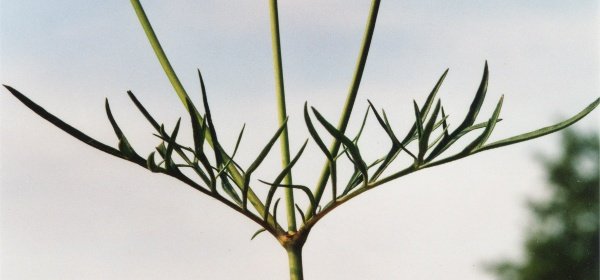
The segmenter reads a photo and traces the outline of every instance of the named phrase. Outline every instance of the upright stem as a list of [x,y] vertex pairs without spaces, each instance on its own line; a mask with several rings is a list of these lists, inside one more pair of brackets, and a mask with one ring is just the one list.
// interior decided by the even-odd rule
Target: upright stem
[[[363,39],[353,78],[338,126],[338,131],[345,132],[356,98],[364,70],[366,63],[375,26],[380,2],[380,0],[373,0],[371,6]],[[317,207],[322,196],[330,174],[329,166],[329,162],[326,162],[314,192],[316,202],[314,207]],[[335,138],[330,149],[332,155],[337,155],[341,143]],[[306,212],[307,216],[306,219],[310,218],[314,212],[312,204]]]
[[[279,125],[281,126],[284,122],[287,116],[286,110],[285,99],[283,73],[279,29],[278,13],[277,0],[270,0],[270,13],[271,27],[272,43],[274,70],[276,87],[276,91]],[[295,208],[293,193],[292,188],[285,188],[285,196],[287,213],[288,231],[296,231]],[[289,165],[290,161],[289,143],[287,125],[286,126],[280,136],[281,154],[282,166],[285,167]],[[284,177],[284,184],[292,185],[291,171]]]
[[[146,14],[139,0],[130,0],[133,7],[145,33],[165,73],[184,106],[189,111],[191,108],[187,103],[188,95],[171,65],[158,39]],[[254,192],[250,188],[248,195],[248,199],[261,216],[263,215],[264,211],[268,211]],[[243,177],[234,165],[228,165],[228,170],[232,176],[237,186],[241,189],[244,182]],[[219,148],[214,146],[210,134],[207,130],[206,135],[207,142],[215,149]],[[278,228],[278,225],[274,223],[273,217],[269,213],[268,217],[268,221],[273,224],[274,228]],[[227,154],[221,151],[226,160],[228,158]],[[201,122],[202,118],[198,112],[197,116]]]
[[180,99],[186,108],[189,110],[187,102],[188,95],[177,76],[168,59],[149,21],[139,0],[130,0],[133,6],[137,16],[160,63],[164,71]]
[[286,249],[288,254],[289,265],[290,273],[290,280],[303,280],[302,254],[302,247],[300,246],[295,246]]

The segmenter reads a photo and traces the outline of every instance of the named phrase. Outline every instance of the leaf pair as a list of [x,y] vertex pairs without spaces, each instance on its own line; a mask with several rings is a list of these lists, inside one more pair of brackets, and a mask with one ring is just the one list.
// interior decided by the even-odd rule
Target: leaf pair
[[[356,144],[331,124],[313,107],[311,107],[314,115],[321,124],[334,138],[345,146],[348,153],[350,154],[352,162],[362,175],[365,185],[368,181],[368,169]],[[307,106],[305,103],[305,120],[312,137],[331,162],[334,161],[333,155],[329,151],[324,145],[323,142],[313,126],[307,111]]]
[[373,176],[372,180],[376,179],[383,171],[396,157],[399,151],[403,150],[410,155],[413,159],[417,160],[416,156],[406,148],[404,144],[398,140],[392,128],[385,112],[386,111],[382,111],[383,117],[378,113],[376,108],[369,99],[368,102],[373,111],[376,118],[381,127],[382,127],[388,136],[392,143],[389,153],[384,157],[382,165],[378,169]]
[[[335,201],[337,194],[337,176],[336,157],[334,157],[326,146],[323,141],[318,134],[312,122],[308,111],[307,102],[305,102],[304,107],[304,119],[310,134],[313,139],[319,148],[327,158],[329,166],[329,170],[331,175],[332,189],[332,196]],[[316,206],[310,208],[314,211]]]
[[116,135],[119,140],[118,146],[119,150],[126,159],[134,159],[141,158],[134,150],[127,139],[122,131],[116,122],[112,114],[108,100],[107,98],[105,101],[105,108],[107,116]]
[[423,123],[420,117],[420,111],[416,102],[413,101],[418,131],[417,135],[419,146],[419,151],[416,162],[418,165],[423,164],[425,155],[429,147],[429,142],[430,136],[434,128],[441,106],[441,102],[439,99],[434,110],[428,122],[423,127]]
[[[488,121],[474,125],[475,120],[484,101],[487,89],[489,75],[487,62],[486,61],[483,77],[475,97],[463,122],[451,134],[446,134],[440,142],[427,157],[426,162],[430,161],[441,154],[460,138],[469,132],[480,128],[484,128],[483,132],[457,154],[441,160],[427,164],[427,167],[438,165],[448,162],[482,151],[492,149],[525,141],[540,137],[557,131],[567,127],[576,122],[588,114],[598,106],[600,99],[597,99],[577,114],[570,118],[562,122],[526,133],[511,137],[491,143],[487,145],[485,144],[489,138],[496,124],[502,120],[499,117],[504,97],[502,95],[498,102],[494,111]],[[446,129],[447,125],[444,121],[443,125]]]
[[[154,158],[155,156],[153,151],[146,160],[146,164],[149,170],[153,172],[158,172],[170,170],[175,172],[178,165],[173,162],[172,155],[173,151],[174,151],[185,160],[189,167],[193,167],[194,170],[209,187],[211,181],[202,169],[200,169],[195,162],[189,159],[183,150],[194,152],[194,150],[177,144],[176,139],[172,136],[178,135],[175,133],[170,135],[166,133],[164,126],[159,124],[152,116],[131,91],[128,91],[127,94],[137,108],[152,126],[159,134],[154,134],[163,141],[156,149],[159,154],[163,159],[165,163],[165,170],[163,170],[155,163]],[[164,144],[164,142],[170,143],[171,151],[167,153],[168,148]],[[178,131],[180,121],[179,119],[176,127]]]
[[[91,146],[96,149],[114,156],[121,158],[125,158],[122,152],[114,148],[100,142],[94,139],[63,121],[49,112],[15,89],[7,85],[3,86],[23,104],[39,116],[48,121],[63,131],[84,143]],[[141,158],[133,158],[127,159],[141,166],[145,166],[145,159]]]
[[[414,101],[415,117],[415,121],[405,137],[402,141],[399,141],[394,133],[386,114],[383,110],[383,119],[371,101],[368,101],[375,114],[377,121],[384,130],[392,142],[392,146],[380,165],[371,178],[372,181],[376,180],[386,169],[402,150],[404,151],[417,162],[422,161],[424,153],[428,147],[424,147],[428,141],[429,134],[443,123],[445,124],[445,116],[442,122],[434,123],[437,116],[440,104],[439,99],[434,114],[436,117],[430,119],[430,122],[434,122],[431,128],[429,123],[424,127],[423,123],[426,119],[430,109],[434,102],[444,80],[450,70],[446,69],[437,82],[426,99],[421,110]],[[413,139],[419,139],[419,156],[417,156],[407,149],[406,147]],[[424,133],[425,127],[428,133],[427,137],[421,137]]]
[[[301,156],[309,140],[306,140],[300,149],[294,157],[290,162],[278,175],[272,183],[268,183],[264,181],[260,180],[259,181],[271,186],[268,193],[265,203],[265,207],[266,211],[264,211],[263,215],[263,219],[266,223],[268,216],[271,202],[276,191],[278,187],[288,187],[281,184],[283,180],[291,171],[293,167]],[[310,203],[314,203],[314,196],[313,198]],[[312,193],[310,193],[308,198],[312,197]],[[303,215],[302,211],[301,213],[302,217]]]
[[470,127],[474,124],[476,118],[480,110],[486,95],[487,91],[488,82],[489,76],[488,65],[486,60],[483,76],[478,89],[474,98],[471,104],[468,112],[461,124],[451,133],[450,132],[448,136],[443,138],[438,145],[434,148],[425,161],[429,161],[433,159],[439,155],[449,147],[449,145],[458,139],[464,130]]
[[[242,192],[242,208],[247,211],[248,194],[250,189],[249,184],[251,177],[252,173],[257,169],[266,157],[270,151],[272,147],[279,137],[284,130],[287,124],[288,118],[286,118],[282,124],[258,155],[252,163],[247,169],[244,175],[244,182]],[[268,214],[268,209],[265,209],[265,215]]]
[[[221,178],[221,184],[224,190],[232,200],[241,205],[241,200],[231,185],[226,174],[222,172],[215,174],[214,169],[207,156],[203,147],[209,136],[217,148],[215,150],[215,157],[217,160],[217,167],[223,167],[227,163],[223,163],[221,150],[213,123],[208,104],[205,86],[201,73],[198,71],[199,78],[202,91],[202,97],[204,102],[204,108],[207,113],[205,119],[201,116],[191,100],[187,96],[185,100],[188,110],[192,126],[194,143],[194,148],[190,149],[179,145],[175,143],[173,135],[169,136],[153,117],[147,111],[131,91],[128,92],[129,96],[137,107],[156,130],[160,133],[159,137],[168,143],[173,140],[172,150],[168,154],[167,151],[171,150],[163,145],[156,148],[161,156],[165,159],[165,163],[171,162],[171,166],[177,166],[172,163],[171,155],[173,150],[177,151],[180,156],[190,165],[209,187],[212,193],[217,194],[216,190],[217,178]],[[156,164],[152,160],[155,154],[151,154],[147,160],[149,169],[156,171]],[[188,150],[194,154],[194,159],[190,161],[181,149]],[[241,134],[236,144],[236,152],[240,141]],[[226,168],[216,169],[223,171]],[[202,170],[198,164],[202,165]],[[229,162],[233,161],[229,158]]]
[[[271,190],[272,189],[279,187],[302,190],[306,195],[309,200],[311,207],[311,209],[317,209],[313,206],[316,205],[316,201],[312,192],[308,187],[302,185],[288,184],[276,184],[275,182],[271,183],[262,180],[258,180],[262,183],[271,186]],[[296,204],[296,206],[299,210],[303,221],[305,221],[304,213],[300,210],[298,206]],[[276,217],[276,212],[277,204],[275,204],[273,213],[273,217]],[[270,196],[271,200],[273,196],[272,194],[270,190],[269,196]],[[266,213],[262,220],[266,221]],[[266,203],[264,208],[269,209],[269,208]],[[270,205],[270,200],[268,203],[269,207]]]
[[[197,112],[197,110],[189,98],[186,99],[187,104],[193,129],[195,153],[197,158],[207,171],[211,179],[211,191],[216,194],[216,181],[218,177],[221,182],[221,186],[227,195],[240,206],[242,201],[230,182],[226,172],[228,166],[233,161],[233,157],[237,151],[242,137],[245,126],[243,127],[241,132],[237,139],[233,155],[225,162],[223,157],[225,154],[219,142],[209,105],[205,84],[199,69],[198,74],[200,82],[203,103],[204,107],[205,115],[203,119]],[[213,146],[215,160],[218,173],[214,174],[212,167],[203,149],[206,136],[208,128],[208,135],[211,139]]]

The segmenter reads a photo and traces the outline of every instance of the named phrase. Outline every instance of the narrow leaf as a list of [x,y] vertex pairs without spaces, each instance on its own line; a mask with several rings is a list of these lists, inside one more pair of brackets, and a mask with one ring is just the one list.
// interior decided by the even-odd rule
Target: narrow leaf
[[[399,147],[398,148],[399,148],[409,154],[412,158],[416,160],[417,158],[414,154],[407,149],[406,148],[404,143],[399,142],[395,144]],[[384,110],[383,112],[383,115],[384,121],[387,127],[389,127],[390,131],[392,131],[392,129],[386,114]],[[397,148],[395,148],[395,152],[393,153],[397,154],[399,152],[396,152]]]
[[495,110],[486,127],[477,146],[477,148],[481,147],[488,139],[492,132],[499,117],[500,112],[501,110],[504,97],[504,95],[502,95],[497,105]]
[[240,132],[236,141],[236,142],[233,153],[232,154],[231,158],[233,158],[236,154],[242,138],[245,128],[245,124],[244,124]]
[[214,191],[216,182],[216,177],[212,169],[212,167],[208,159],[205,154],[203,149],[206,131],[206,118],[202,119],[202,123],[198,120],[201,119],[197,114],[197,110],[193,103],[190,99],[186,97],[186,101],[188,105],[190,118],[192,127],[193,138],[194,142],[194,153],[196,157],[200,162],[208,174],[211,188],[212,191]]
[[143,115],[157,131],[160,129],[159,125],[156,121],[139,101],[132,92],[133,91],[127,91],[127,93],[130,98],[138,109]]
[[[486,121],[471,126],[465,129],[455,137],[461,137],[468,133],[469,132],[479,129],[487,127],[489,123],[490,122]],[[496,124],[502,121],[501,117],[496,120]]]
[[[445,151],[457,141],[465,135],[472,131],[479,129],[484,128],[488,126],[488,120],[471,126],[466,128],[456,135],[451,138],[442,138],[441,142],[434,149],[427,157],[425,161],[427,162],[440,155]],[[503,121],[499,117],[496,121],[496,123]],[[438,148],[441,144],[445,146],[442,148]]]
[[496,121],[498,118],[502,105],[503,100],[503,96],[502,96],[499,101],[494,111],[492,116],[488,122],[488,123],[481,135],[474,140],[468,145],[463,149],[462,153],[468,154],[476,148],[479,147],[484,144],[487,139],[495,126]]
[[438,99],[438,101],[434,110],[429,120],[425,126],[423,132],[424,137],[422,137],[427,139],[425,140],[428,140],[430,135],[433,130],[435,124],[441,107],[441,103]]
[[[362,182],[362,178],[357,170],[355,170],[355,171],[348,182],[344,190],[340,196],[341,197],[345,196],[347,194]],[[370,169],[378,164],[382,162],[385,162],[385,158],[380,158],[371,163],[368,167],[368,169]]]
[[342,197],[346,195],[357,186],[362,182],[362,177],[358,171],[356,169],[355,171],[350,178],[344,190],[340,196],[341,197]]
[[[316,131],[312,122],[310,116],[308,112],[307,104],[305,101],[304,110],[304,117],[309,133],[320,149],[325,155],[328,160],[328,164],[331,177],[333,199],[335,200],[337,193],[337,179],[336,160],[330,152]],[[361,128],[354,141],[358,141],[359,138],[367,118],[368,111],[367,109]]]
[[[301,156],[308,142],[308,138],[294,157],[290,162],[278,175],[271,186],[266,199],[265,204],[265,209],[269,209],[272,199],[278,185],[282,182],[286,175],[288,175],[293,167]],[[266,210],[263,215],[263,219],[266,221],[268,216],[268,212]]]
[[505,139],[494,142],[484,146],[480,150],[485,150],[492,149],[521,142],[540,137],[557,131],[567,127],[578,121],[596,108],[600,102],[600,98],[594,101],[580,112],[572,117],[562,122],[533,131]]
[[217,174],[217,176],[219,176],[224,172],[226,172],[228,167],[232,163],[238,167],[241,171],[242,167],[240,169],[236,162],[235,164],[234,158],[238,150],[245,128],[245,124],[244,124],[237,138],[233,153],[232,154],[223,165],[220,169]]
[[332,198],[335,202],[337,199],[337,170],[336,161],[335,159],[330,161],[329,166],[331,178],[332,186]]
[[237,204],[240,206],[242,205],[242,202],[238,194],[229,181],[229,179],[225,176],[221,176],[221,185],[226,194]]
[[261,233],[266,231],[266,229],[262,228],[264,229],[260,229],[253,234],[250,240],[252,240]]
[[295,204],[295,206],[299,213],[304,224],[305,222],[306,224],[306,219],[304,213],[298,205],[299,204]]
[[447,120],[447,115],[445,114],[443,106],[442,106],[441,110],[442,114],[442,125],[444,132],[443,134],[445,139],[446,138],[449,137]]
[[448,73],[449,69],[446,69],[432,90],[427,99],[421,111],[421,119],[423,120],[426,118],[429,111],[435,99],[435,97],[444,80]]
[[200,71],[198,68],[198,74],[201,86],[201,90],[204,108],[205,112],[205,116],[208,126],[210,135],[212,139],[213,149],[215,153],[215,158],[217,162],[217,166],[219,166],[223,163],[222,156],[220,152],[221,151],[221,147],[219,143],[216,131],[211,114],[209,105],[205,85]]
[[276,185],[259,179],[258,181],[264,184],[272,186],[287,188],[290,188],[302,190],[307,196],[311,204],[311,209],[315,204],[315,200],[314,195],[313,195],[311,190],[307,187],[302,185],[288,184],[280,184]]
[[[422,121],[426,118],[430,108],[432,106],[438,91],[448,73],[449,69],[446,69],[428,96],[425,102],[422,107],[421,113],[420,114],[420,118]],[[405,137],[402,142],[406,145],[409,140],[413,137],[416,131],[417,127],[417,122],[415,122]]]
[[273,212],[274,224],[276,225],[278,224],[277,219],[277,213],[278,207],[280,200],[280,198],[278,198],[275,203],[274,206]]
[[166,147],[164,143],[165,142],[161,142],[156,148],[156,150],[163,159],[165,159],[166,155]]
[[[408,153],[416,162],[417,157],[411,152],[405,148],[403,144],[399,141],[395,135],[387,117],[385,111],[383,111],[383,118],[379,115],[373,104],[368,100],[370,106],[373,110],[375,116],[377,120],[382,127],[386,132],[388,136],[392,142],[392,146],[390,150],[386,156],[383,160],[383,164],[376,170],[371,179],[374,180],[380,176],[389,165],[396,157],[401,149]],[[348,187],[345,188],[348,190]]]
[[442,140],[433,150],[428,157],[428,159],[432,159],[439,155],[448,148],[451,144],[457,140],[457,136],[463,132],[467,128],[473,125],[474,122],[484,101],[487,90],[489,73],[487,61],[486,60],[483,76],[480,84],[476,94],[470,106],[469,110],[462,123],[447,137]]
[[113,117],[108,100],[109,99],[105,99],[105,109],[109,120],[113,129],[119,140],[118,146],[124,157],[128,159],[139,158],[139,156],[134,150],[129,143],[127,139]]
[[429,144],[428,149],[432,148],[433,147],[445,136],[447,131],[447,126],[436,139]]
[[325,155],[330,161],[334,158],[333,157],[324,143],[318,134],[313,124],[312,123],[310,116],[308,112],[307,104],[305,101],[304,108],[304,116],[305,122],[309,131],[309,133],[318,146]]
[[423,130],[423,134],[420,140],[419,141],[419,151],[418,158],[421,163],[428,148],[429,143],[429,139],[438,115],[440,110],[441,102],[438,100],[437,104],[429,120],[425,126]]
[[367,167],[364,161],[361,156],[359,151],[356,145],[348,138],[327,121],[315,108],[312,108],[313,112],[318,120],[325,128],[331,135],[347,147],[349,152],[352,156],[357,167],[361,172],[365,178],[365,181],[368,181]]
[[486,95],[487,90],[489,74],[487,60],[484,69],[484,73],[480,84],[476,94],[473,100],[469,110],[465,118],[462,123],[461,123],[453,134],[457,134],[463,129],[473,125],[482,105]]
[[181,118],[179,118],[167,144],[165,156],[165,165],[167,169],[174,169],[175,167],[172,157],[172,154],[174,149],[176,145],[176,138],[179,130]]
[[375,107],[370,100],[367,100],[369,104],[372,109],[375,116],[377,120],[380,125],[385,131],[388,136],[392,142],[393,145],[397,145],[401,143],[400,142],[395,135],[392,130],[388,123],[384,121],[382,117],[380,116]]
[[422,120],[420,116],[421,114],[418,106],[416,102],[416,101],[413,100],[413,105],[415,114],[417,131],[417,135],[419,140],[422,138],[423,132],[423,124]]
[[[494,142],[488,145],[485,145],[473,151],[474,153],[509,145],[533,139],[552,133],[570,126],[584,117],[596,108],[600,102],[600,98],[594,101],[580,112],[572,117],[564,121],[554,125],[542,128],[537,130]],[[459,153],[444,159],[428,164],[427,168],[430,167],[450,162],[464,157],[470,154]]]
[[288,120],[287,116],[286,118],[282,124],[272,137],[261,151],[259,154],[247,170],[247,173],[251,173],[256,170],[256,169],[262,162],[266,157],[270,151],[272,147],[279,137],[285,128]]
[[259,154],[253,162],[248,168],[244,177],[243,195],[242,199],[243,203],[243,209],[246,209],[247,205],[247,200],[249,188],[249,182],[251,174],[254,172],[266,157],[270,151],[272,147],[279,137],[285,128],[288,120],[288,118],[286,118],[280,127],[275,133]]
[[[7,85],[3,86],[23,104],[39,116],[46,120],[63,131],[84,143],[92,147],[101,151],[120,158],[126,159],[119,150],[102,143],[90,137],[79,130],[66,123],[57,117],[47,111],[42,107],[37,104],[15,89]],[[146,163],[144,159],[138,156],[139,157],[127,159],[141,166],[145,167]]]
[[202,133],[203,129],[204,123],[200,123],[197,113],[197,111],[194,106],[192,101],[188,97],[186,101],[190,109],[189,114],[191,122],[194,142],[195,152],[197,154],[203,153],[203,146],[202,146],[204,139],[205,135]]
[[354,138],[353,141],[355,143],[357,143],[359,139],[362,134],[364,127],[365,127],[368,116],[369,110],[370,110],[370,106],[368,106],[363,118],[361,125],[357,134]]
[[[443,125],[443,124],[447,119],[450,116],[446,115],[439,120],[437,121],[436,122],[433,127],[432,132],[436,131],[438,128],[442,127],[442,132],[445,131],[447,131],[448,127],[447,126],[444,130]],[[414,135],[413,137],[403,144],[407,145],[411,143],[413,141],[418,139],[417,135]],[[483,127],[485,127],[484,125]]]
[[122,131],[116,122],[112,114],[108,100],[109,99],[105,99],[105,108],[107,116],[115,133],[116,134],[118,139],[120,139],[125,138],[125,137]]

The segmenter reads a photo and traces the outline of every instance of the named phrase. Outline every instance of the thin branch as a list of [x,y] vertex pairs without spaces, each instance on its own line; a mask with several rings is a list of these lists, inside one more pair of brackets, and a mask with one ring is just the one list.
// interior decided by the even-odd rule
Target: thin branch
[[[380,4],[380,0],[373,0],[371,6],[362,43],[360,52],[356,66],[353,78],[338,126],[338,130],[343,133],[344,133],[347,127],[358,92],[359,87],[361,82],[374,32],[377,17]],[[316,201],[316,205],[318,205],[322,196],[330,174],[330,163],[327,161],[322,171],[314,192]],[[335,139],[332,144],[330,150],[332,155],[337,155],[341,144],[341,142]],[[311,217],[314,209],[308,209],[306,212],[308,221]]]
[[[290,164],[290,151],[287,125],[285,123],[287,116],[286,109],[284,85],[283,71],[281,50],[277,0],[270,0],[270,15],[273,57],[275,79],[276,85],[276,91],[278,115],[278,121],[280,126],[285,125],[284,129],[280,136],[281,156],[281,163],[284,168]],[[296,223],[293,190],[291,189],[286,189],[285,193],[286,209],[288,226],[288,230],[292,231],[296,231]],[[285,175],[284,182],[286,184],[292,184],[292,174],[291,170]]]

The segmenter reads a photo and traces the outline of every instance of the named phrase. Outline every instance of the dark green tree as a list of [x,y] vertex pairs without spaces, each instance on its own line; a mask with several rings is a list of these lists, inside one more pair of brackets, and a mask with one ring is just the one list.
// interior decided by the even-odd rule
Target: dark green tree
[[528,230],[524,247],[525,253],[522,261],[507,260],[497,262],[489,266],[491,272],[497,275],[499,279],[522,280],[560,279],[565,280],[599,280],[599,143],[598,132],[582,133],[569,130],[563,133],[562,144],[562,152],[558,157],[541,159],[546,170],[550,195],[548,199],[528,202],[528,207],[533,217],[532,225]]

